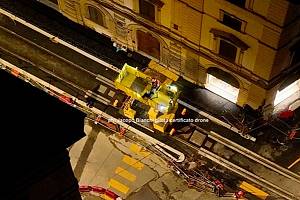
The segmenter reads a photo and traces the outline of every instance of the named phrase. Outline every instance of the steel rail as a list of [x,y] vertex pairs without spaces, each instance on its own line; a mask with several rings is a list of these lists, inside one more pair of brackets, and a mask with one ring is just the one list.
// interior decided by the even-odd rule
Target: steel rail
[[233,172],[241,176],[246,178],[250,181],[260,186],[261,186],[287,200],[299,200],[300,198],[296,196],[292,193],[270,182],[269,181],[258,176],[252,172],[249,172],[248,170],[241,167],[225,159],[220,156],[201,147],[197,147],[184,140],[177,137],[175,139],[178,141],[195,150],[201,155],[224,167]]
[[100,59],[95,56],[92,55],[65,41],[61,39],[57,36],[47,32],[25,20],[24,20],[17,16],[1,8],[0,9],[0,13],[8,17],[14,21],[16,21],[39,33],[47,37],[53,41],[69,48],[73,50],[78,53],[79,53],[88,58],[114,71],[119,73],[121,71],[118,68]]
[[[35,81],[43,85],[50,90],[52,90],[62,95],[66,95],[72,97],[76,103],[80,105],[82,107],[86,108],[93,113],[99,116],[101,116],[107,119],[112,119],[116,122],[121,126],[135,134],[136,134],[150,143],[160,149],[160,151],[170,158],[176,162],[181,162],[185,159],[185,155],[181,152],[174,148],[167,145],[167,144],[163,143],[158,140],[127,124],[123,122],[119,119],[117,119],[110,115],[94,107],[92,108],[87,108],[86,104],[85,102],[70,94],[66,92],[35,76],[16,66],[9,62],[5,60],[0,58],[0,64],[3,65],[2,68],[7,67],[11,69],[17,70],[19,72],[30,79]],[[165,149],[166,149],[171,152],[172,152],[178,156],[177,158],[176,158],[164,150]],[[164,149],[160,148],[163,147]]]
[[[5,10],[0,8],[0,13],[10,18],[14,21],[16,21],[39,33],[47,37],[53,41],[64,46],[69,48],[82,55],[118,73],[121,71],[121,70],[114,66],[100,59],[69,43],[61,39],[57,36],[50,33],[32,24]],[[212,116],[207,113],[196,108],[199,111],[195,111],[202,115],[210,119],[216,123],[229,129],[250,140],[255,141],[255,138],[252,137],[247,135],[242,135],[239,131],[239,130],[229,124],[222,121]],[[188,104],[181,100],[178,100],[179,103],[183,105],[188,105],[189,108],[193,109],[194,107]]]
[[[139,135],[139,134],[151,141],[167,155],[178,162],[182,162],[185,158],[184,154],[177,150],[161,142],[150,136],[145,134],[138,130],[121,121],[119,120],[121,119],[115,119],[116,122],[121,125],[125,127],[135,133]],[[70,61],[69,61],[54,53],[49,51],[49,50],[39,46],[36,44],[23,37],[18,35],[11,31],[10,31],[3,27],[0,27],[1,28],[6,31],[21,39],[37,48],[38,48],[60,59],[64,62],[66,62],[70,65],[75,66],[76,68],[81,70],[89,74],[94,76],[97,81],[99,81],[103,82],[103,84],[107,85],[111,85],[111,81],[107,81],[105,78],[100,75],[93,73]],[[55,77],[64,82],[65,82],[82,91],[88,92],[88,89],[87,91],[68,80],[62,78],[58,76],[54,73],[48,70],[41,67],[39,67],[39,69]],[[101,116],[103,116],[108,119],[114,119],[113,117],[101,111]],[[162,147],[178,155],[178,158],[176,158],[161,148]],[[99,99],[95,98],[99,101],[107,105],[107,104],[106,100]],[[97,97],[101,95],[98,95],[93,93],[93,96]],[[26,61],[26,57],[21,60]],[[19,58],[22,56],[18,56]],[[91,108],[94,109],[96,108]]]
[[[106,80],[100,79],[96,79],[99,75],[96,74],[87,70],[79,65],[75,64],[75,63],[64,58],[59,55],[56,54],[45,48],[40,46],[29,40],[1,26],[0,25],[0,29],[14,36],[39,49],[45,52],[50,55],[55,57],[72,66],[90,75],[94,76],[96,80],[104,84],[104,85],[108,85]],[[67,83],[73,87],[81,91],[85,91],[85,89],[81,88],[76,84],[68,80],[57,75],[53,72],[41,66],[36,66],[34,63],[34,66],[38,68],[42,71],[62,81]],[[98,101],[105,104],[105,105],[109,105],[110,101],[110,100],[106,98],[91,91],[87,90],[86,92]],[[10,54],[15,56],[25,62],[32,64],[32,61],[27,61],[29,60],[25,58],[10,51],[6,49],[1,48],[2,50],[7,52]]]
[[227,147],[245,156],[254,161],[255,161],[264,166],[275,171],[280,174],[299,183],[300,183],[300,175],[297,174],[277,164],[250,150],[218,134],[213,131],[208,132],[208,137],[211,138]]
[[213,131],[207,131],[204,129],[195,125],[201,132],[205,133],[210,138],[237,152],[254,161],[266,167],[275,171],[285,177],[300,183],[300,175],[297,174],[273,162],[254,152],[228,139]]

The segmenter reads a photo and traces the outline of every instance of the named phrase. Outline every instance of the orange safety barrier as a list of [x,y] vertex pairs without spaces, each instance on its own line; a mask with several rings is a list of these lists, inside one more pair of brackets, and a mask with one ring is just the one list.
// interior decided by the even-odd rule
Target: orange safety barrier
[[122,127],[121,126],[119,133],[120,136],[124,136],[126,132],[126,129]]
[[97,117],[95,120],[95,124],[100,123],[105,125],[105,124],[109,122],[104,118],[100,117]]
[[15,69],[11,69],[11,74],[17,77],[19,76],[20,72]]
[[82,192],[90,192],[91,191],[91,187],[89,186],[79,186],[79,191]]
[[106,125],[107,127],[115,131],[117,130],[117,125],[111,122],[108,122]]
[[118,129],[118,125],[114,123],[110,122],[106,119],[102,117],[97,117],[95,120],[95,124],[101,123],[101,124],[114,131],[117,131]]
[[62,95],[63,96],[59,96],[59,100],[60,100],[68,104],[73,104],[73,102],[72,98]]

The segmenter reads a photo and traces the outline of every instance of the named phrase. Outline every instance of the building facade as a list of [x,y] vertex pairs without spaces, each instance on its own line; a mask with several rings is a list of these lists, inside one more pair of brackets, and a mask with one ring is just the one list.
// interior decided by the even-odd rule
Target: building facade
[[[285,0],[142,0],[49,0],[62,14],[74,21],[109,37],[115,42],[124,48],[138,52],[158,62],[165,67],[197,85],[203,86],[217,94],[239,105],[250,104],[254,109],[261,105],[273,109],[289,105],[299,99],[300,95],[299,67],[300,19],[300,3]],[[289,85],[293,85],[286,90]]]

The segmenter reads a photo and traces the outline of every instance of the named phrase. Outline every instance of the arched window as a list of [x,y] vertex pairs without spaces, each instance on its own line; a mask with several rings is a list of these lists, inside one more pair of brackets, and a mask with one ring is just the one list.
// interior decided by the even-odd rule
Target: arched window
[[205,87],[209,90],[226,99],[234,103],[236,103],[238,98],[239,90],[240,85],[239,84],[235,77],[234,77],[230,74],[218,68],[214,67],[207,69],[207,79]]
[[92,21],[101,26],[106,27],[105,18],[104,14],[98,9],[92,6],[88,6],[88,18]]
[[137,30],[137,36],[138,46],[138,50],[142,51],[147,54],[159,60],[160,58],[160,44],[159,40],[154,37],[149,33],[144,32],[139,30]]

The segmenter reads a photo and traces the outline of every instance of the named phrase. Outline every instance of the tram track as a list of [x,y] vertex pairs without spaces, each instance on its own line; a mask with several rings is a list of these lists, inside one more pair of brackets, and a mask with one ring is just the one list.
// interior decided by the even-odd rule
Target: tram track
[[[232,150],[234,156],[239,158],[241,161],[244,158],[250,159],[254,167],[250,169],[246,166],[244,166],[236,162],[229,158],[224,157],[224,155],[216,152],[212,149],[206,148],[204,145],[200,147],[196,146],[192,143],[179,137],[175,137],[176,140],[183,143],[196,151],[201,155],[224,167],[233,172],[247,179],[253,183],[285,199],[291,200],[295,200],[300,199],[300,195],[297,189],[292,191],[291,186],[299,186],[293,188],[300,188],[299,175],[296,174],[278,165],[255,153],[245,149],[245,148],[224,138],[216,133],[209,132],[198,127],[197,126],[197,130],[207,135],[208,138],[213,139],[215,143],[214,145],[219,144],[223,145]],[[263,167],[264,174],[260,172]],[[268,177],[272,176],[272,179],[268,178]],[[291,184],[291,179],[293,181]]]
[[[289,191],[283,186],[278,186],[280,181],[275,184],[261,177],[250,171],[227,160],[221,156],[202,147],[197,147],[188,142],[183,140],[179,138],[174,138],[177,140],[193,149],[197,150],[201,155],[205,156],[227,168],[249,179],[253,182],[260,186],[265,188],[274,193],[284,198],[289,200],[293,200],[300,199],[299,196]],[[246,157],[268,169],[278,173],[278,175],[286,179],[290,179],[294,181],[294,184],[299,184],[300,180],[298,175],[293,173],[288,170],[283,168],[268,160],[236,144],[234,144],[225,138],[223,138],[216,133],[206,131],[206,134],[212,139],[221,144],[241,155]],[[93,83],[98,84],[103,84],[113,89],[113,82],[105,77],[99,74],[97,74],[88,70],[83,67],[76,64],[42,47],[41,47],[29,40],[13,33],[3,27],[0,27],[2,31],[6,31],[11,34],[36,48],[38,48],[59,60],[79,71],[84,74],[89,79],[93,79]],[[48,69],[36,64],[27,58],[10,51],[6,49],[2,49],[2,51],[6,51],[10,55],[22,60],[35,67],[47,74],[71,86],[82,93],[89,91],[90,86],[82,84],[82,82],[79,82],[75,79],[62,77],[62,75],[57,73],[57,71]],[[103,100],[104,97],[98,95],[94,95],[97,97],[96,100],[107,105],[109,105],[107,101]],[[118,73],[119,69],[114,67],[109,68]],[[106,64],[102,61],[101,63],[104,68]],[[203,129],[202,132],[205,132]],[[283,183],[285,182],[281,181]]]
[[[31,48],[35,48],[48,53],[52,60],[54,56],[57,62],[64,62],[64,66],[69,68],[68,72],[63,73],[59,72],[59,70],[51,68],[44,67],[40,64],[35,64],[32,60],[28,58],[11,51],[7,49],[2,48],[2,54],[9,54],[9,56],[19,59],[28,64],[27,67],[24,67],[23,70],[29,70],[28,65],[37,69],[50,76],[54,79],[58,80],[66,85],[69,85],[82,94],[88,94],[93,97],[96,101],[106,105],[107,106],[111,106],[113,102],[110,101],[104,97],[90,90],[90,85],[105,85],[106,88],[110,90],[117,91],[113,86],[113,81],[112,81],[101,75],[90,72],[80,66],[69,61],[65,63],[65,59],[60,56],[55,56],[57,55],[48,51],[43,48],[39,48],[39,46],[28,41],[27,39],[20,36],[16,36],[16,34],[12,34],[10,39],[14,39],[12,37],[16,37],[15,39],[22,39],[24,43],[32,45]],[[178,157],[173,159],[177,160],[182,161],[184,156],[182,153],[165,144],[158,141],[150,136],[146,136],[139,131],[133,128],[128,126],[129,125],[124,123],[118,122],[124,126],[129,130],[133,130],[146,137],[150,141],[156,145],[161,148],[162,147],[174,153]],[[82,73],[77,74],[77,77],[87,80],[92,83],[85,85],[86,81],[76,81],[79,79],[72,77],[68,73],[74,70],[78,72],[79,71]],[[106,115],[102,112],[100,112],[102,117]],[[0,27],[0,31],[6,30]],[[105,118],[113,118],[109,116]],[[7,33],[11,33],[8,30]],[[67,75],[67,79],[65,76],[63,75]],[[0,45],[1,47],[1,40]]]
[[295,200],[300,199],[299,196],[296,195],[286,189],[279,186],[259,176],[254,173],[247,170],[231,162],[219,155],[202,147],[197,147],[186,141],[177,137],[176,140],[197,151],[199,155],[203,156],[218,164],[231,171],[247,179],[258,186],[263,188],[268,191],[273,193],[285,199],[290,200]]
[[300,185],[300,175],[297,174],[265,158],[260,155],[249,150],[240,145],[229,140],[212,131],[208,132],[208,137],[211,138],[217,142],[220,143],[233,150],[262,165],[270,169],[275,171],[279,174],[296,182]]
[[[64,71],[64,69],[58,69],[58,67],[46,67],[36,64],[27,57],[22,56],[17,54],[6,48],[0,48],[2,51],[7,53],[25,62],[51,76],[54,78],[66,83],[76,89],[82,92],[88,92],[92,85],[98,84],[102,84],[112,88],[111,85],[107,85],[107,80],[99,78],[101,75],[91,72],[71,61],[67,60],[61,56],[56,54],[45,48],[38,45],[24,37],[17,35],[13,32],[1,26],[0,25],[0,30],[5,32],[11,34],[11,37],[15,37],[15,39],[21,40],[34,49],[38,49],[45,54],[47,58],[54,58],[56,59],[55,63],[59,63],[65,68],[73,68],[68,70],[68,72],[75,70],[79,70],[82,76],[69,76],[67,72]],[[110,105],[110,100],[97,94],[93,93],[93,97],[98,101],[106,105]],[[79,82],[80,78],[92,80],[93,84],[86,84],[82,81]]]

